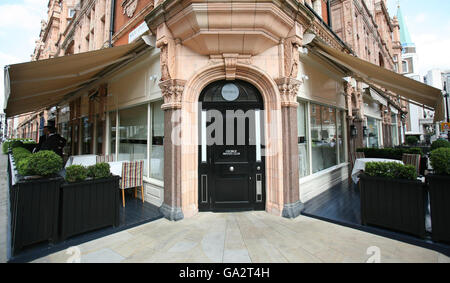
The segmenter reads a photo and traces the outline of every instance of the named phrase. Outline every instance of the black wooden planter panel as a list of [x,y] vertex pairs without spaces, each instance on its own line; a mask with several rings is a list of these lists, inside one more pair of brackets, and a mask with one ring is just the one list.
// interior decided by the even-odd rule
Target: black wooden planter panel
[[436,176],[430,175],[426,177],[429,185],[430,199],[431,218],[432,226],[432,237],[434,241],[441,242],[450,242],[450,176]]
[[58,220],[59,198],[60,186],[64,180],[60,177],[29,181],[20,181],[11,188],[11,197],[12,239],[13,253],[17,252],[25,246],[45,241],[50,241],[55,242],[58,238]]
[[61,193],[60,240],[64,240],[72,236],[86,232],[109,226],[119,226],[119,177],[115,176],[107,179],[93,180],[70,184],[65,184],[61,186]]
[[399,180],[395,180],[383,178],[371,177],[365,175],[361,177],[360,185],[361,193],[361,217],[363,225],[372,225],[381,227],[418,236],[424,238],[426,233],[425,226],[426,191],[424,186],[420,181]]

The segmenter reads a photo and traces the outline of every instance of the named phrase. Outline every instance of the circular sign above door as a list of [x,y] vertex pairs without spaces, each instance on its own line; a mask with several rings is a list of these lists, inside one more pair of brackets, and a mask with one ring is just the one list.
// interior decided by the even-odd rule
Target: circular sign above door
[[234,84],[231,83],[224,85],[222,89],[222,97],[227,101],[235,101],[239,96],[239,90],[237,86]]

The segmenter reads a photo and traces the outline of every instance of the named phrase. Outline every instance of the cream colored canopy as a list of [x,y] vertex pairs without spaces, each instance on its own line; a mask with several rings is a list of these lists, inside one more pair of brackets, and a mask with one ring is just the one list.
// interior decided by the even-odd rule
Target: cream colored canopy
[[130,52],[138,45],[135,43],[122,46],[98,50],[89,52],[43,60],[5,66],[4,74],[5,76],[5,98],[6,106],[5,113],[9,117],[38,110],[58,104],[68,94],[77,91],[87,84],[99,78],[98,75],[101,71],[110,66],[135,56],[135,54]]
[[435,121],[441,121],[445,119],[444,114],[443,101],[443,97],[440,90],[381,67],[345,53],[319,42],[315,42],[317,46],[316,51],[335,63],[351,71],[357,76],[369,83],[374,83],[401,96],[406,99],[416,102],[416,104],[425,105],[435,109]]

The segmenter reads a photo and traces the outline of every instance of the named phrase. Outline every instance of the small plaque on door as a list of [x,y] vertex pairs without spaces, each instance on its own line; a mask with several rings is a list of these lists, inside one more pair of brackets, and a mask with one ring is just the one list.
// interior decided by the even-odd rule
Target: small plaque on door
[[226,150],[223,152],[223,156],[239,156],[242,154],[237,150]]

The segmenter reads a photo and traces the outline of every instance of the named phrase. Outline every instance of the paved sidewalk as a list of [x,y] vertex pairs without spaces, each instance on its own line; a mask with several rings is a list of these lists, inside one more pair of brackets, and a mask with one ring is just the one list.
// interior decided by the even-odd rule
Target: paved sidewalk
[[[369,247],[379,247],[381,262],[424,262],[428,263],[443,262],[450,263],[450,258],[436,252],[360,231],[302,216],[294,220],[286,219],[261,212],[243,212],[241,213],[201,213],[192,218],[176,222],[172,222],[162,219],[131,229],[83,244],[79,246],[81,262],[222,262],[244,263],[325,262],[366,262],[373,253],[367,254]],[[68,254],[65,250],[34,261],[38,262],[67,262],[76,252]]]
[[9,226],[9,204],[8,197],[9,199],[8,191],[8,187],[7,164],[8,160],[7,155],[0,154],[0,263],[5,263],[9,258],[10,249],[8,248],[10,243]]

